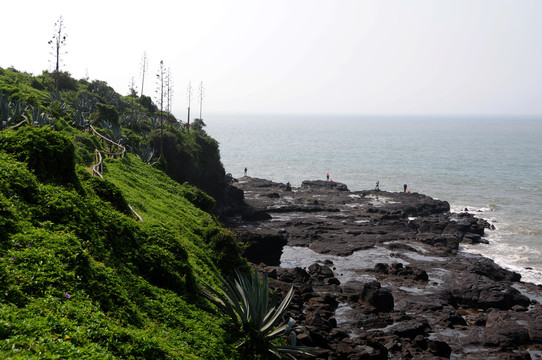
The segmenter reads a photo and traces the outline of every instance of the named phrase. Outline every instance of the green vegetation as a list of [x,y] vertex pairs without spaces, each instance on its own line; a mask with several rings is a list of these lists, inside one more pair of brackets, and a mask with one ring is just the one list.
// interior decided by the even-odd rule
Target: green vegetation
[[[168,113],[164,130],[164,156],[151,166],[133,153],[142,146],[155,146],[159,135],[153,106],[142,106],[137,98],[120,96],[102,81],[72,80],[68,73],[44,74],[35,77],[12,69],[0,69],[0,91],[5,102],[0,117],[11,118],[0,130],[0,298],[0,357],[14,359],[243,359],[260,357],[255,348],[253,353],[236,347],[247,335],[201,296],[198,284],[220,285],[215,275],[232,276],[234,268],[249,273],[249,267],[241,255],[233,233],[223,227],[212,213],[216,201],[205,192],[218,191],[223,174],[216,141],[197,130],[188,132]],[[98,136],[87,132],[91,123],[108,137],[120,132],[130,153],[124,158],[105,158],[102,179],[91,175],[97,149],[105,155],[110,149]],[[30,106],[52,121],[38,123],[31,120]],[[12,121],[14,107],[18,107],[16,121]],[[138,221],[131,208],[144,220]],[[59,90],[54,90],[55,79]]]
[[180,183],[188,182],[213,196],[219,195],[224,181],[224,170],[220,160],[217,142],[205,134],[203,121],[196,122],[189,133],[186,124],[179,123],[173,115],[158,110],[149,97],[121,96],[103,81],[74,80],[67,72],[45,72],[37,77],[12,69],[0,69],[0,130],[21,126],[23,121],[26,125],[41,127],[48,126],[69,133],[75,140],[76,156],[79,163],[90,166],[94,160],[94,149],[108,150],[106,144],[101,144],[99,140],[85,132],[91,124],[102,134],[125,146],[148,163],[155,163],[160,152],[160,142],[162,137],[163,151],[162,168],[171,178]]
[[[221,241],[228,242],[229,248],[237,250],[233,235],[221,227],[214,217],[193,205],[182,194],[190,192],[209,200],[206,195],[188,185],[179,185],[133,156],[108,162],[107,166],[111,173],[103,180],[92,177],[85,169],[72,169],[73,182],[43,182],[29,166],[33,159],[22,162],[4,151],[0,156],[0,234],[1,238],[0,301],[0,353],[11,358],[75,358],[87,356],[93,358],[161,358],[206,359],[238,358],[231,339],[222,326],[225,320],[206,311],[197,295],[196,282],[213,281],[209,273],[226,270],[220,265],[246,265],[236,252],[219,252]],[[54,165],[55,146],[43,146],[50,132],[25,127],[26,131],[0,132],[0,142],[28,139],[29,131],[36,142],[25,144],[29,148],[39,147],[38,155],[49,153],[44,165]],[[145,222],[136,222],[126,207],[127,202],[140,197],[144,199],[133,203]],[[146,174],[145,180],[138,184],[135,174]],[[131,187],[124,198],[123,187]]]

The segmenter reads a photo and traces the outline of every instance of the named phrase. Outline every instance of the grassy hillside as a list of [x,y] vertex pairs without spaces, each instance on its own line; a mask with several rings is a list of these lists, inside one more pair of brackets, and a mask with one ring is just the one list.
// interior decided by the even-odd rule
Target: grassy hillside
[[170,113],[158,111],[149,96],[138,97],[133,95],[123,96],[117,93],[105,81],[83,79],[75,80],[67,72],[51,73],[45,71],[41,75],[35,76],[12,69],[0,69],[0,130],[11,128],[23,121],[30,126],[53,126],[57,129],[71,134],[75,141],[77,161],[90,165],[94,158],[94,149],[107,150],[107,146],[88,134],[90,125],[109,138],[126,147],[130,153],[135,154],[146,163],[155,163],[161,155],[161,167],[170,177],[180,183],[189,182],[214,196],[219,196],[223,187],[224,173],[219,154],[218,142],[205,134],[203,119],[192,119],[190,125],[179,121]]
[[[197,283],[213,283],[212,273],[245,264],[237,253],[232,234],[217,223],[213,216],[191,203],[208,205],[212,199],[194,187],[179,184],[133,156],[123,159],[108,161],[105,179],[93,178],[88,171],[73,164],[71,174],[66,174],[65,179],[44,178],[44,170],[29,170],[33,155],[24,160],[21,151],[12,152],[13,145],[31,137],[42,153],[48,152],[46,159],[56,159],[72,141],[61,133],[46,129],[25,128],[14,132],[0,132],[0,263],[0,357],[16,359],[71,358],[87,357],[91,358],[214,359],[237,358],[233,345],[237,340],[224,331],[226,321],[210,312],[205,302],[198,297]],[[139,223],[126,207],[130,202],[145,221]],[[49,147],[48,138],[53,138],[64,146]]]
[[[36,77],[9,69],[0,69],[0,120],[0,336],[0,359],[244,359],[251,355],[241,355],[236,348],[244,335],[229,326],[229,320],[221,316],[199,294],[199,284],[214,284],[214,273],[229,274],[236,268],[247,269],[248,265],[240,255],[233,233],[221,226],[212,213],[214,200],[196,187],[177,182],[130,152],[126,158],[105,160],[103,179],[91,175],[89,170],[94,160],[94,149],[107,152],[107,147],[98,137],[87,132],[89,123],[101,124],[108,115],[113,121],[118,113],[120,135],[131,139],[125,143],[133,150],[139,145],[151,145],[156,132],[151,125],[151,108],[129,127],[125,126],[129,107],[136,108],[139,100],[121,97],[101,82],[75,81],[64,74],[60,82],[65,87],[56,93],[51,92],[51,75],[46,73]],[[190,131],[169,124],[166,131],[174,141],[168,143],[187,162],[186,167],[162,161],[162,166],[175,168],[178,180],[203,178],[210,183],[221,175],[217,143],[202,132]],[[80,111],[82,98],[90,101],[86,111]],[[137,220],[129,205],[143,218],[143,222]],[[99,128],[106,133],[113,135],[113,129]]]

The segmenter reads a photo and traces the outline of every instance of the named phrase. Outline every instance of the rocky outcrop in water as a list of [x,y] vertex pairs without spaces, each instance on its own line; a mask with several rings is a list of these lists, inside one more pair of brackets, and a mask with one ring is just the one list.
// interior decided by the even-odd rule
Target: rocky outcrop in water
[[300,188],[291,189],[286,185],[259,179],[244,177],[236,185],[244,194],[245,204],[230,212],[224,221],[247,246],[246,257],[271,278],[271,285],[279,293],[286,292],[292,285],[296,287],[296,297],[291,308],[291,316],[309,329],[312,342],[302,336],[302,342],[321,347],[320,359],[519,359],[542,358],[542,287],[521,282],[519,274],[501,268],[489,259],[460,251],[461,244],[487,243],[484,233],[491,225],[467,213],[450,213],[449,203],[414,193],[394,193],[379,191],[349,191],[346,185],[328,181],[305,181]]

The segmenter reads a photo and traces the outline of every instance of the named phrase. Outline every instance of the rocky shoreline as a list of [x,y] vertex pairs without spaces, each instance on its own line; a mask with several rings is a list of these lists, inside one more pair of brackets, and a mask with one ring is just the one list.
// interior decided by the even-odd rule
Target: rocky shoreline
[[[296,297],[291,308],[291,316],[310,331],[312,343],[322,349],[317,359],[542,359],[542,287],[520,281],[520,275],[502,268],[489,259],[460,251],[461,244],[486,242],[484,232],[490,225],[468,213],[451,213],[449,204],[418,193],[394,193],[374,190],[350,192],[345,184],[325,181],[304,181],[299,189],[262,179],[243,177],[234,185],[238,203],[222,215],[225,222],[247,246],[245,256],[271,279],[270,284],[280,294],[295,285]],[[309,339],[302,339],[308,345]]]

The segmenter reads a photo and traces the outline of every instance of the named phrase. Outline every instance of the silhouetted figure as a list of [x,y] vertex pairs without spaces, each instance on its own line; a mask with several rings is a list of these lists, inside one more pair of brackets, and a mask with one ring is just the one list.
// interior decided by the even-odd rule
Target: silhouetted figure
[[375,190],[377,191],[381,190],[379,188],[379,181],[376,182]]
[[329,173],[327,173],[326,176],[327,177],[327,181],[329,181]]
[[291,188],[291,184],[288,182],[287,181],[286,187],[286,191],[291,191],[292,189]]
[[244,175],[247,176],[247,169],[245,166],[244,171]]
[[404,191],[406,194],[407,188],[407,184],[404,184]]

